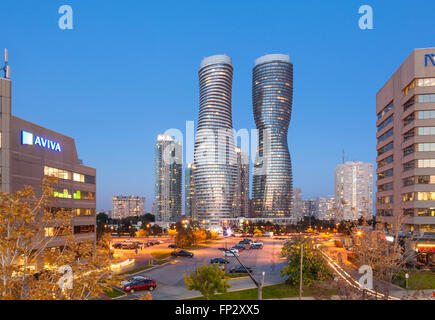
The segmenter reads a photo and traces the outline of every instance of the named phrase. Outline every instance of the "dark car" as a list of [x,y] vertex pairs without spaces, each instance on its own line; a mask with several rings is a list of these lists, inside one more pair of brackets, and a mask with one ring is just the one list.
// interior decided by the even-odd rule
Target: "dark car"
[[244,250],[246,249],[246,245],[244,244],[238,244],[232,247],[239,250]]
[[215,259],[211,259],[210,263],[213,264],[228,264],[229,262],[228,260],[221,258],[213,258]]
[[189,257],[191,258],[195,255],[191,252],[189,252],[185,250],[179,250],[181,251],[177,251],[171,252],[171,255],[175,257]]
[[[239,267],[233,268],[229,270],[229,273],[247,273],[247,271],[241,266]],[[252,273],[252,268],[250,267],[246,267],[247,270],[251,273]]]
[[250,245],[253,241],[249,239],[246,238],[244,239],[243,240],[239,242],[239,244],[243,244]]
[[262,246],[264,245],[260,244],[256,243],[258,244],[251,244],[251,249],[261,249],[264,247]]
[[154,290],[157,286],[156,282],[154,280],[146,278],[139,277],[135,277],[130,281],[125,282],[123,285],[123,290],[126,292],[134,293],[135,291],[146,290],[150,290],[150,291]]
[[221,247],[217,249],[221,251],[225,251],[228,249]]
[[116,249],[121,249],[122,247],[122,243],[115,243],[115,245],[114,243],[112,247]]
[[155,244],[153,242],[149,241],[147,242],[149,246],[153,246]]
[[171,248],[176,249],[177,247],[178,246],[174,244],[170,244],[169,243],[168,248]]

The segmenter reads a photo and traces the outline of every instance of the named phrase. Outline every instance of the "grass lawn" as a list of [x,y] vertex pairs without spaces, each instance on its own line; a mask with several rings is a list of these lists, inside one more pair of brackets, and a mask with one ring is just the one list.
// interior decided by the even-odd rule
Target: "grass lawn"
[[225,275],[229,278],[235,278],[246,277],[250,277],[245,273],[228,273]]
[[[273,299],[280,298],[299,297],[299,288],[290,286],[286,284],[278,284],[276,285],[271,285],[263,287],[263,299]],[[251,289],[236,291],[223,294],[216,295],[210,299],[212,300],[257,300],[258,294],[258,290],[255,288]],[[313,296],[314,291],[318,291],[318,289],[305,289],[302,296]],[[329,290],[324,294],[332,295],[336,294],[336,290]],[[198,298],[188,299],[190,300],[204,300],[203,296]]]
[[150,253],[152,257],[158,260],[161,260],[166,258],[170,256],[170,255],[173,250],[169,250],[165,249],[167,250],[157,250],[153,251]]
[[110,289],[106,289],[103,293],[104,295],[108,297],[113,298],[126,295],[125,294],[125,293],[119,290],[112,288],[111,292]]
[[409,279],[409,289],[418,290],[431,289],[435,289],[435,272],[431,271],[423,271],[412,274],[411,275]]

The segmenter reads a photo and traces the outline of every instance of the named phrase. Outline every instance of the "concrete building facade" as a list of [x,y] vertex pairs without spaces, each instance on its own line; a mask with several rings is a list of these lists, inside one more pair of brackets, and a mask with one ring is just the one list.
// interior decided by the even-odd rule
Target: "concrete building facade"
[[133,195],[128,196],[112,196],[112,206],[111,217],[114,219],[121,219],[132,216],[139,216],[145,214],[145,197],[141,197]]

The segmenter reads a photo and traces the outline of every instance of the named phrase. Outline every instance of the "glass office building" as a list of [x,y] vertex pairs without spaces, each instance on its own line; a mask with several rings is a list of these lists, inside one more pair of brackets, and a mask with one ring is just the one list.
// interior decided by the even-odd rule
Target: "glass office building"
[[194,180],[196,199],[196,208],[199,221],[206,227],[220,231],[222,220],[231,216],[237,175],[237,165],[232,124],[232,110],[231,106],[233,69],[230,56],[222,55],[215,55],[203,59],[200,66],[199,74],[200,96],[199,116],[196,134],[194,160],[195,169]]
[[276,54],[261,56],[255,62],[252,86],[254,119],[258,130],[258,146],[254,168],[253,185],[253,208],[255,217],[289,217],[291,213],[292,191],[292,175],[291,160],[287,140],[287,133],[291,117],[293,89],[293,66],[288,55]]

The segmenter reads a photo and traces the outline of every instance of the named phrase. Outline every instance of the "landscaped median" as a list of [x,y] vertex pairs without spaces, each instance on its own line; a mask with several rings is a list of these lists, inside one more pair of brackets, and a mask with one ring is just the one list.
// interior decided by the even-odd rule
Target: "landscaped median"
[[122,291],[112,287],[112,291],[111,289],[107,289],[101,294],[100,295],[105,298],[108,299],[113,299],[119,297],[127,295]]
[[[423,271],[415,270],[409,272],[408,289],[413,290],[418,290],[435,289],[435,271]],[[405,272],[400,273],[393,282],[393,283],[402,287],[402,288],[406,288]]]
[[[262,295],[263,299],[275,299],[290,298],[294,298],[299,296],[299,287],[293,287],[283,283],[282,284],[270,285],[263,287]],[[210,298],[210,300],[256,300],[258,297],[258,288],[251,288],[253,289],[248,289],[232,291],[227,293],[215,295]],[[317,296],[319,288],[305,288],[303,292],[303,297]],[[332,296],[337,294],[336,290],[332,289],[326,289],[321,293],[324,295]],[[205,300],[205,297],[197,297],[195,298],[185,299],[187,300]]]

